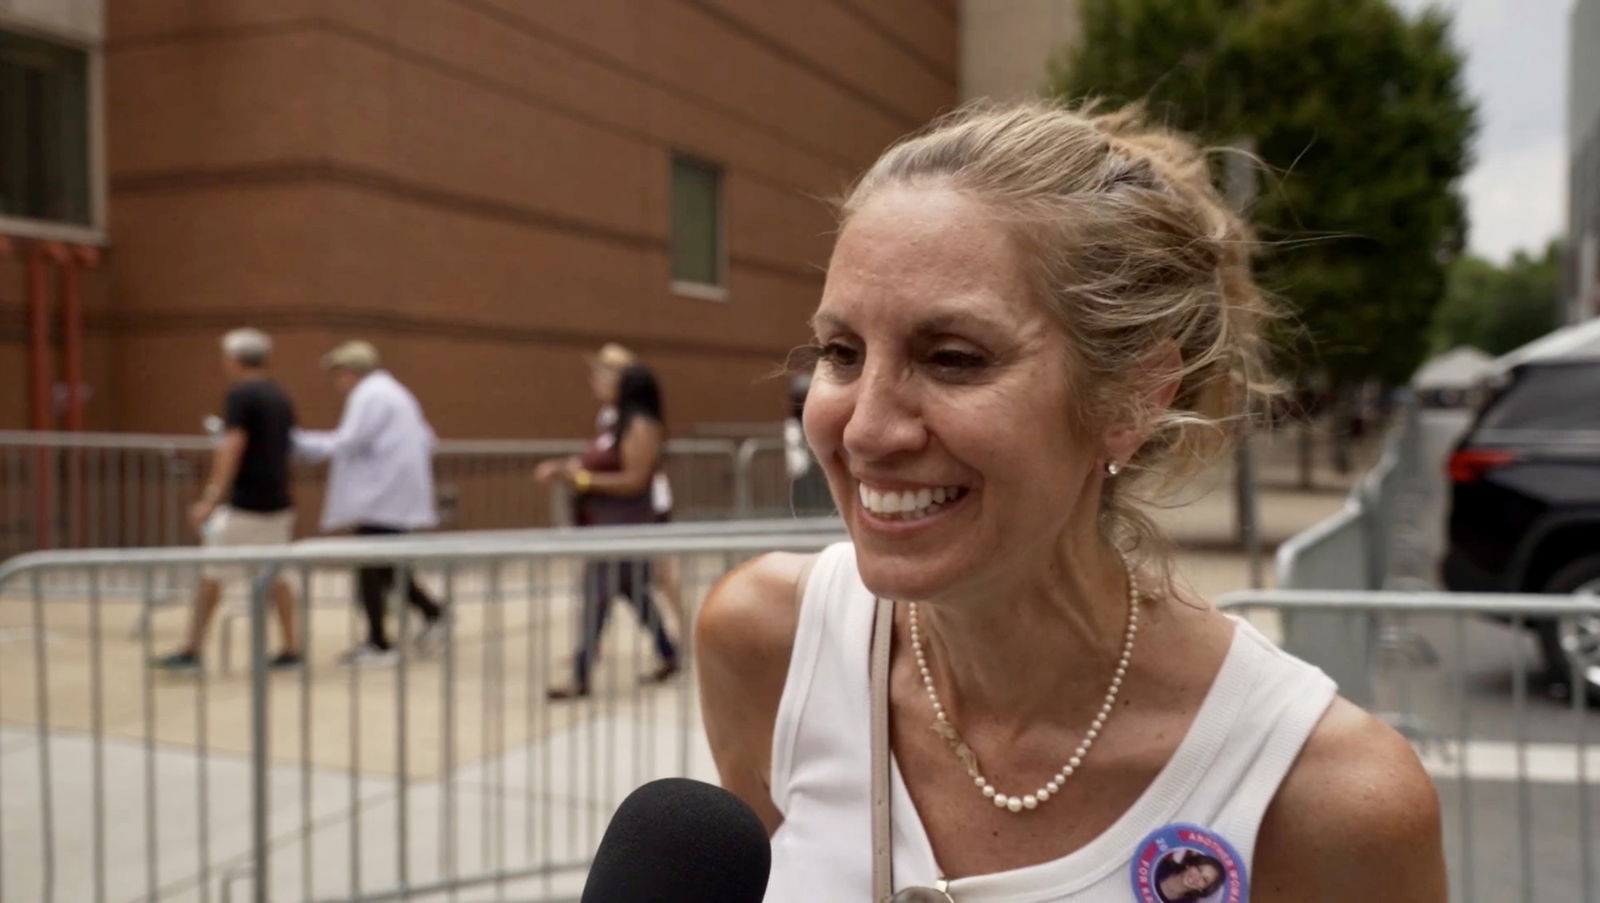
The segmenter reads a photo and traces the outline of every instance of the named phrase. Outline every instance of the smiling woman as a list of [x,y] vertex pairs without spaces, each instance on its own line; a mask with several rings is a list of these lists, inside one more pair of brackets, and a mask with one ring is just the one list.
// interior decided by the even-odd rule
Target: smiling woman
[[[1182,137],[1146,126],[1137,115],[1026,105],[964,108],[888,150],[851,192],[814,324],[816,361],[803,424],[852,539],[811,558],[769,555],[734,572],[711,594],[698,625],[705,722],[723,782],[759,812],[774,835],[769,901],[885,899],[895,887],[913,899],[1076,901],[1160,900],[1156,864],[1172,842],[1207,852],[1226,899],[1298,900],[1327,873],[1346,876],[1329,894],[1360,893],[1369,903],[1442,899],[1435,793],[1408,746],[1385,727],[1334,696],[1333,683],[1172,581],[1158,534],[1132,501],[1138,484],[1181,481],[1220,449],[1262,382],[1257,324],[1267,310],[1249,274],[1250,236],[1210,184],[1205,158]],[[874,667],[884,690],[868,695]]]

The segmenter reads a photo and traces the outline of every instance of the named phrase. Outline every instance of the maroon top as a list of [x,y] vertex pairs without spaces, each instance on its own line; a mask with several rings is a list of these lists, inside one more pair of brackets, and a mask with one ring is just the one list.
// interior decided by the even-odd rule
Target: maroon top
[[[624,496],[594,492],[578,493],[574,499],[574,522],[580,526],[594,526],[654,523],[657,519],[652,504],[649,482],[637,495]],[[592,472],[620,472],[623,468],[619,439],[608,425],[598,433],[580,458],[581,467]]]

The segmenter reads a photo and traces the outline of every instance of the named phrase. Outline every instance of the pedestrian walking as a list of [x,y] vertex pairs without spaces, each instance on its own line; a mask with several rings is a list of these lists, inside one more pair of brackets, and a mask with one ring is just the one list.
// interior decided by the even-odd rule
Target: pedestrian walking
[[[640,362],[632,351],[619,343],[609,342],[588,358],[590,386],[598,405],[594,430],[595,442],[608,441],[616,425],[618,413],[616,401],[618,383],[624,370]],[[653,560],[651,571],[652,580],[657,596],[674,617],[680,630],[686,623],[681,598],[678,562],[669,556]],[[651,507],[655,523],[667,523],[672,520],[674,500],[671,484],[663,465],[653,476],[650,489]],[[581,459],[576,457],[569,459],[570,466],[577,466]]]
[[[222,363],[230,383],[223,402],[222,432],[213,454],[210,476],[201,495],[190,509],[190,522],[200,531],[207,548],[288,544],[292,537],[294,521],[289,481],[289,457],[295,417],[291,399],[268,373],[271,340],[259,330],[246,328],[231,331],[222,338]],[[151,662],[157,669],[193,672],[201,667],[201,650],[207,630],[221,599],[223,581],[243,575],[242,568],[209,565],[202,570],[184,646]],[[274,579],[271,590],[281,632],[282,650],[267,663],[270,668],[293,667],[301,663],[294,620],[294,597],[287,580]]]
[[[543,463],[535,475],[542,482],[565,481],[574,491],[574,520],[580,526],[657,523],[659,516],[652,498],[654,478],[660,468],[665,439],[663,412],[658,384],[651,370],[636,363],[623,369],[612,379],[603,364],[596,366],[592,381],[598,399],[615,407],[617,416],[599,432],[582,457]],[[589,695],[592,670],[613,597],[620,594],[635,607],[642,625],[650,632],[661,663],[644,678],[648,682],[663,682],[678,671],[678,651],[666,631],[653,592],[654,565],[647,559],[590,560],[584,566],[578,643],[573,659],[573,683],[548,690],[550,699],[570,699]]]
[[[339,425],[334,431],[297,431],[294,436],[296,453],[312,461],[332,459],[321,525],[324,532],[350,531],[359,536],[394,536],[438,526],[431,460],[438,441],[415,396],[390,373],[380,368],[379,352],[369,343],[360,340],[343,343],[324,356],[322,363],[345,402]],[[359,666],[379,666],[393,663],[398,656],[385,630],[386,601],[398,575],[393,565],[366,565],[357,570],[358,593],[368,626],[367,639],[341,657],[344,663]],[[405,591],[407,600],[425,619],[415,641],[420,652],[433,652],[445,641],[447,625],[444,609],[408,573]]]
[[[640,363],[631,350],[615,342],[604,344],[596,354],[587,358],[590,368],[590,385],[599,405],[596,415],[594,436],[601,437],[609,435],[616,424],[618,413],[616,398],[618,382],[624,370]],[[665,523],[672,520],[673,494],[667,473],[663,469],[656,472],[651,481],[651,502],[656,522]],[[677,594],[663,592],[675,599]],[[658,572],[658,583],[663,582]]]

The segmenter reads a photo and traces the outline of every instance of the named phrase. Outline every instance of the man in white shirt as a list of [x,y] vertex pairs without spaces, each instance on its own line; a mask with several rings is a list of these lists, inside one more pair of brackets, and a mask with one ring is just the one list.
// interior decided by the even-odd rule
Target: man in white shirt
[[[379,365],[378,351],[366,341],[347,341],[323,357],[323,365],[347,400],[336,431],[295,431],[295,453],[312,461],[332,459],[321,525],[326,532],[351,530],[358,535],[397,535],[438,526],[432,474],[432,456],[437,440],[414,395]],[[372,566],[359,569],[358,585],[369,628],[367,641],[346,654],[343,660],[352,665],[387,665],[397,657],[385,631],[386,598],[397,576],[394,566]],[[440,606],[408,574],[407,598],[426,621],[416,640],[419,650],[430,652],[444,640],[445,620]]]

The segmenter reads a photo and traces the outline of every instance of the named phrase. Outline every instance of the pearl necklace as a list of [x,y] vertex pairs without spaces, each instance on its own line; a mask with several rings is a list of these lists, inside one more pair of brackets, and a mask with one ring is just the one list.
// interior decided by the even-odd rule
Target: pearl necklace
[[1058,793],[1061,786],[1079,769],[1113,709],[1130,664],[1138,625],[1137,621],[1139,594],[1131,565],[1124,556],[1123,563],[1127,576],[1129,613],[1121,655],[1102,705],[1085,736],[1068,761],[1054,777],[1032,794],[1017,796],[999,793],[979,771],[975,755],[949,721],[937,694],[921,641],[916,602],[908,603],[911,642],[921,679],[936,716],[933,729],[942,736],[967,769],[977,788],[999,808],[1015,813],[1035,809]]

